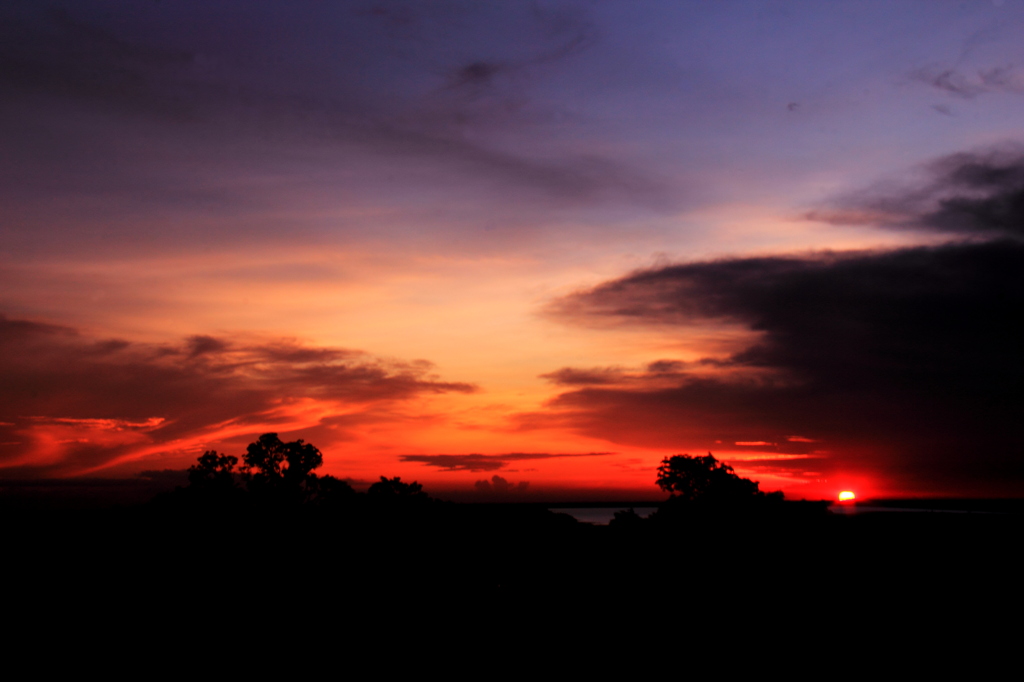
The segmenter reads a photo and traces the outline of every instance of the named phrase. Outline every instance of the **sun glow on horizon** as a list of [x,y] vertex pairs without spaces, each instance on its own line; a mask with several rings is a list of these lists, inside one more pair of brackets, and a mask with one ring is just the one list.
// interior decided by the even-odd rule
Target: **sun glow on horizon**
[[846,502],[855,501],[856,497],[855,493],[851,491],[841,491],[838,495],[838,500],[841,502]]

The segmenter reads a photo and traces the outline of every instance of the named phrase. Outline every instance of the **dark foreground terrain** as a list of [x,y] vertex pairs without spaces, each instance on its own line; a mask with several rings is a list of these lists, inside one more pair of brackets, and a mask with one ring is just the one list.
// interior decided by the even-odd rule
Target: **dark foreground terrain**
[[816,503],[784,503],[761,513],[692,509],[666,513],[664,506],[650,521],[622,513],[610,526],[592,526],[536,505],[460,505],[428,499],[357,500],[331,507],[259,505],[246,500],[213,503],[167,497],[148,504],[107,509],[49,511],[6,508],[3,570],[10,601],[28,605],[27,617],[118,612],[120,618],[136,619],[183,609],[201,619],[304,618],[316,612],[339,618],[378,610],[421,613],[537,614],[566,619],[584,609],[611,618],[646,618],[665,613],[685,613],[706,623],[749,623],[755,613],[803,613],[811,617],[843,618],[842,614],[959,613],[981,620],[1021,602],[1020,550],[1024,517],[1018,514],[888,513],[837,515]]
[[[832,514],[825,503],[784,501],[779,493],[764,493],[711,455],[666,457],[658,471],[658,484],[669,496],[648,519],[629,511],[618,512],[609,526],[593,526],[536,504],[455,504],[430,498],[418,484],[383,477],[361,493],[342,480],[313,473],[323,460],[318,450],[300,441],[285,443],[268,433],[247,448],[240,471],[236,457],[206,451],[187,472],[188,483],[144,501],[105,507],[74,505],[59,485],[49,497],[38,488],[9,486],[2,497],[5,647],[9,656],[44,643],[61,658],[75,642],[90,657],[109,649],[103,664],[144,650],[145,671],[166,660],[201,670],[214,658],[229,676],[242,664],[264,677],[270,660],[285,674],[339,674],[350,661],[404,675],[420,664],[408,651],[428,651],[445,670],[470,650],[480,657],[474,675],[520,658],[574,665],[621,652],[632,662],[650,659],[675,672],[684,655],[703,654],[712,643],[748,653],[754,646],[799,666],[810,652],[832,647],[844,661],[874,651],[907,650],[913,639],[945,656],[971,634],[991,648],[1017,639],[1016,619],[1022,599],[1019,547],[1024,525],[1018,504],[975,504],[975,513],[884,512]],[[716,676],[739,660],[733,654],[704,664]]]

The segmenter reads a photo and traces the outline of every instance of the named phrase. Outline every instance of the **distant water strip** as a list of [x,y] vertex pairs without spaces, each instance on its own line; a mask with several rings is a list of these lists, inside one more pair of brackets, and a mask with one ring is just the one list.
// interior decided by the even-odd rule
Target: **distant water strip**
[[[550,510],[554,512],[569,514],[578,521],[585,523],[590,523],[596,525],[608,525],[614,517],[616,512],[626,511],[629,507],[616,508],[610,507],[578,507],[574,508],[555,508]],[[631,507],[641,517],[646,518],[656,511],[657,507],[652,506],[648,507]]]

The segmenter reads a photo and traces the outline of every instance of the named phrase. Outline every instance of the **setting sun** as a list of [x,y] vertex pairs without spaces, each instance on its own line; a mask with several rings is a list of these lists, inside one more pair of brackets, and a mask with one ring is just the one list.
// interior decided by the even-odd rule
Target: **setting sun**
[[856,497],[853,491],[843,491],[838,494],[838,499],[840,502],[851,501],[855,500]]

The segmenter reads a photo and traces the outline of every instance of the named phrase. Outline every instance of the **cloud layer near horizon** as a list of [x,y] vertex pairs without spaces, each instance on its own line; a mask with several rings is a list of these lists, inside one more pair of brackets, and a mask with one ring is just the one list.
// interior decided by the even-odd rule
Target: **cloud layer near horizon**
[[447,471],[487,472],[503,469],[515,462],[523,462],[567,458],[594,457],[612,454],[607,452],[594,452],[590,453],[511,453],[488,455],[475,453],[469,454],[436,454],[432,455],[418,454],[399,455],[400,461],[420,463]]
[[906,222],[918,228],[1004,238],[884,251],[728,259],[663,267],[632,274],[559,299],[547,313],[567,322],[657,330],[729,323],[749,329],[748,346],[725,357],[686,363],[666,359],[632,371],[620,367],[580,369],[567,367],[543,376],[568,389],[548,404],[552,411],[522,416],[524,426],[556,423],[616,442],[661,447],[690,442],[712,450],[718,444],[761,443],[781,453],[826,453],[835,458],[829,466],[875,471],[910,488],[933,489],[942,484],[981,491],[986,484],[1005,492],[1022,490],[1024,473],[1019,426],[1024,418],[1024,363],[1021,359],[1019,315],[1024,306],[1024,242],[1007,238],[1021,235],[1024,170],[1020,158],[961,154],[931,165],[936,177],[925,193],[890,202],[905,207]]
[[718,373],[683,368],[670,375],[657,367],[631,372],[563,369],[548,376],[558,383],[575,387],[551,401],[552,412],[523,418],[534,425],[553,422],[617,442],[658,448],[693,442],[714,450],[716,443],[763,441],[780,444],[779,452],[809,452],[807,447],[786,438],[797,433],[817,441],[815,448],[849,455],[845,464],[925,485],[956,478],[964,485],[989,479],[1014,487],[1024,483],[1019,425],[1024,417],[1024,370],[1019,347],[1019,312],[1024,306],[1024,244],[1002,241],[828,257],[739,259],[675,266],[639,273],[563,299],[556,309],[566,319],[600,318],[623,325],[690,325],[722,318],[742,322],[757,334],[748,348],[713,363]]
[[97,470],[128,456],[192,447],[233,435],[253,435],[279,427],[313,426],[324,421],[338,422],[378,406],[428,393],[474,391],[470,384],[442,381],[431,373],[432,365],[426,361],[404,362],[375,358],[361,351],[304,346],[291,339],[193,336],[174,346],[91,338],[71,328],[0,316],[0,407],[0,464],[6,477],[60,476]]

